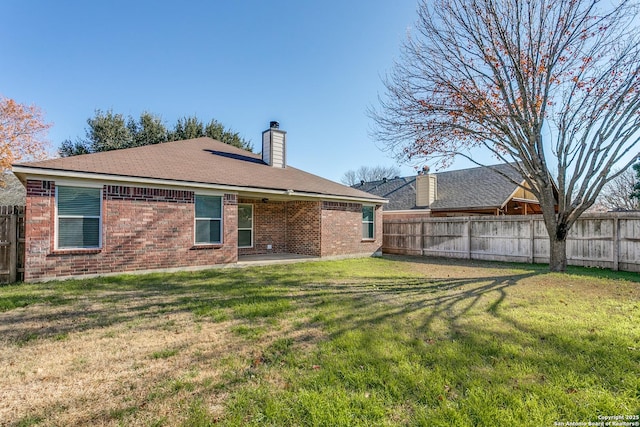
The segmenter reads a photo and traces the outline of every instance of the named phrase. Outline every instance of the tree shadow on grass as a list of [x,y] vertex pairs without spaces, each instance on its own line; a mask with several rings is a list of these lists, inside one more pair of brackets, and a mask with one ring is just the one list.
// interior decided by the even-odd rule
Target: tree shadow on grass
[[406,279],[399,283],[381,278],[371,278],[377,287],[373,293],[371,286],[354,283],[332,286],[332,290],[341,298],[348,298],[354,300],[349,304],[350,309],[340,315],[337,324],[344,325],[332,333],[339,334],[349,329],[365,327],[385,322],[394,317],[403,317],[416,312],[424,312],[422,329],[428,329],[434,320],[443,318],[452,323],[469,313],[483,298],[492,293],[496,293],[497,297],[491,304],[491,310],[495,311],[506,298],[508,288],[517,284],[520,280],[531,277],[534,273],[516,275],[483,277],[478,279],[452,279],[448,278],[421,280],[417,279]]
[[[551,423],[558,421],[598,421],[597,415],[607,413],[637,414],[640,408],[636,405],[640,383],[640,353],[633,343],[605,330],[598,333],[580,330],[581,324],[569,316],[558,323],[544,317],[565,307],[551,301],[551,307],[537,307],[533,304],[521,309],[512,305],[510,290],[534,276],[548,273],[539,269],[515,269],[509,264],[504,275],[481,275],[477,278],[455,279],[448,278],[404,279],[396,283],[384,278],[371,278],[376,287],[355,283],[337,286],[336,293],[343,296],[341,309],[332,313],[330,325],[331,339],[342,344],[338,347],[325,347],[337,355],[345,351],[360,354],[361,360],[368,360],[368,354],[375,350],[374,342],[384,337],[388,348],[414,347],[406,350],[427,366],[437,366],[448,373],[447,393],[443,392],[425,406],[435,412],[441,400],[450,398],[458,406],[465,399],[485,395],[488,405],[498,404],[522,422]],[[470,425],[510,425],[511,421],[473,413],[482,413],[478,406],[460,409],[467,414]],[[396,336],[385,335],[384,325],[398,326]],[[407,390],[403,398],[409,401],[422,397]],[[357,371],[361,362],[355,359],[352,365],[342,369]],[[503,268],[501,264],[489,263],[490,272]],[[538,418],[527,418],[528,411],[538,411]],[[353,331],[360,332],[361,341],[355,340]],[[358,392],[358,382],[354,380],[352,387]],[[600,277],[588,271],[585,277]],[[569,419],[562,418],[563,413],[573,414]],[[581,318],[589,318],[589,313],[580,313]],[[345,345],[343,337],[349,337],[350,343]],[[541,286],[538,293],[543,294],[547,291]],[[424,381],[430,381],[429,375],[425,373]],[[343,377],[349,378],[351,374],[342,372]],[[384,385],[380,385],[381,392],[386,393]],[[636,342],[640,345],[640,330]],[[322,382],[317,377],[311,382]],[[389,363],[399,362],[389,358]],[[564,306],[571,304],[561,301]],[[439,352],[443,348],[450,351]]]
[[[144,319],[147,324],[136,326],[153,329],[159,327],[152,320],[167,314],[195,313],[199,310],[225,310],[239,323],[250,326],[264,319],[308,318],[277,332],[277,342],[291,343],[284,350],[274,346],[272,341],[246,343],[256,348],[257,358],[243,360],[244,368],[220,379],[212,385],[194,383],[190,397],[206,400],[212,393],[231,393],[248,385],[258,387],[262,379],[285,367],[286,351],[310,336],[300,333],[316,327],[325,330],[322,342],[312,342],[312,349],[296,361],[298,381],[293,387],[313,388],[324,381],[354,393],[374,391],[389,396],[388,405],[410,405],[414,413],[437,411],[443,399],[452,402],[475,424],[491,425],[490,419],[473,413],[478,408],[464,402],[473,400],[479,388],[508,411],[517,399],[535,401],[536,392],[551,405],[577,407],[596,378],[603,378],[601,388],[615,397],[617,389],[628,393],[629,385],[611,375],[613,368],[638,375],[639,357],[630,351],[604,363],[596,363],[618,346],[609,335],[595,335],[587,339],[572,339],[570,331],[534,323],[515,315],[509,307],[511,290],[533,276],[547,273],[541,268],[518,268],[498,263],[470,262],[461,265],[480,269],[475,277],[460,278],[419,276],[395,277],[370,273],[356,279],[338,275],[332,279],[312,271],[300,275],[295,268],[287,269],[272,267],[234,271],[226,270],[168,275],[124,276],[66,283],[60,298],[70,298],[53,323],[49,313],[38,314],[37,307],[27,307],[0,315],[17,332],[4,338],[14,342],[32,333],[44,339],[61,334],[85,331]],[[356,359],[331,367],[342,350],[336,346],[354,331],[362,332],[363,341],[352,343],[352,350],[381,362],[379,369],[392,369],[400,362],[374,346],[381,339],[388,340],[388,346],[402,349],[417,365],[411,376],[396,375],[408,385],[390,389],[382,372],[377,380],[367,379],[369,390],[360,390],[361,384],[347,370],[359,371],[363,365]],[[178,380],[153,399],[166,399],[182,380],[164,376],[147,378],[152,384]],[[190,365],[201,366],[220,353],[192,354]],[[89,415],[87,419],[107,422],[119,416],[118,410]],[[610,410],[610,403],[591,402],[591,413],[583,412],[583,417],[592,417],[595,405],[601,413]],[[558,412],[551,408],[536,420],[552,423]],[[28,325],[30,319],[50,326],[36,330]],[[135,414],[135,405],[145,405],[143,400],[121,410]],[[385,335],[384,329],[398,328],[398,335]],[[444,379],[433,377],[435,368],[444,372]],[[330,383],[337,370],[342,380]],[[523,421],[527,409],[526,404],[518,415]],[[411,260],[428,266],[432,260]],[[318,359],[323,360],[318,371],[313,367]],[[281,308],[274,311],[267,308],[281,303]],[[450,265],[450,261],[438,260],[439,265]],[[420,383],[431,383],[430,388],[421,388]]]

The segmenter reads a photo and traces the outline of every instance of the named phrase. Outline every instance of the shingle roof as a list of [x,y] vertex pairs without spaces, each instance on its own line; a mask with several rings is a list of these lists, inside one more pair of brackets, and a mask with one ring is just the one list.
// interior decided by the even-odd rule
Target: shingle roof
[[354,185],[353,187],[361,190],[384,198],[390,201],[384,208],[386,211],[411,209],[415,207],[416,201],[415,180],[415,176],[400,177],[383,181],[373,181],[362,184]]
[[0,185],[0,206],[15,205],[25,205],[26,201],[26,190],[17,177],[11,171],[5,171],[5,173],[0,176],[0,181],[4,182],[4,186]]
[[[487,167],[477,167],[473,168],[435,173],[437,180],[437,199],[429,208],[433,210],[449,210],[475,208],[501,207],[518,186]],[[353,187],[390,200],[384,210],[405,210],[416,209],[415,186],[416,176],[411,176],[377,181],[361,183]],[[519,183],[524,179],[510,166],[506,164],[491,166]]]
[[19,174],[45,171],[50,174],[69,172],[76,172],[100,175],[135,178],[145,178],[212,185],[230,186],[246,188],[258,192],[262,189],[300,192],[320,196],[324,195],[363,199],[382,202],[382,198],[334,182],[289,166],[282,168],[271,167],[262,161],[260,154],[255,154],[206,137],[187,140],[177,141],[126,149],[75,156],[14,165],[14,171]]

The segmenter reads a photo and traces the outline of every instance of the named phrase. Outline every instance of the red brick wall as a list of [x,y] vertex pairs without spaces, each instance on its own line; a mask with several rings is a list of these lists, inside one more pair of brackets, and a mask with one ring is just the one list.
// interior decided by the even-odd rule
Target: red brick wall
[[[244,255],[274,253],[290,253],[314,256],[320,256],[320,202],[312,201],[271,201],[263,202],[259,199],[240,199],[239,203],[251,203],[254,207],[254,248],[239,248],[239,254]],[[267,249],[268,244],[272,244],[272,250]]]
[[317,201],[292,201],[287,203],[286,207],[287,211],[287,244],[288,252],[297,254],[313,256],[321,256],[321,202]]
[[25,272],[24,276],[25,280],[35,277],[42,277],[44,272],[50,267],[47,264],[47,256],[53,247],[54,219],[54,206],[55,184],[51,181],[40,181],[28,180],[26,186],[27,194],[25,216]]
[[194,246],[194,193],[189,191],[157,189],[121,186],[103,186],[103,244],[100,250],[54,251],[54,221],[55,195],[53,183],[43,185],[42,181],[27,181],[27,204],[25,280],[86,274],[94,274],[140,270],[212,265],[237,261],[237,195],[228,194],[223,197],[223,244],[199,247]]
[[[239,255],[246,255],[272,253],[287,253],[286,234],[286,202],[271,201],[263,202],[259,199],[240,199],[237,203],[247,203],[253,205],[254,223],[254,244],[253,248],[238,248]],[[272,249],[268,250],[266,245],[272,245]]]
[[[314,256],[325,256],[378,253],[382,242],[382,209],[376,208],[376,237],[374,241],[362,240],[362,205],[357,203],[326,202],[314,201],[263,202],[259,199],[241,199],[240,203],[252,203],[254,207],[254,247],[237,249],[237,195],[229,194],[224,195],[223,220],[223,245],[194,246],[194,192],[190,191],[121,186],[103,186],[103,211],[102,248],[97,250],[54,250],[55,204],[55,183],[50,181],[38,181],[29,180],[27,184],[25,281],[52,277],[211,265],[236,262],[238,254],[291,253]],[[267,251],[267,245],[272,245],[272,249]]]
[[[362,204],[337,202],[293,201],[288,202],[270,201],[264,202],[259,199],[240,199],[238,203],[248,203],[254,205],[254,248],[239,248],[239,255],[274,253],[293,253],[314,256],[329,256],[372,253],[380,251],[382,239],[382,209],[376,209],[376,241],[366,241],[362,239]],[[267,244],[272,244],[272,250],[267,250]]]
[[382,241],[382,210],[380,206],[376,206],[375,213],[375,240],[363,240],[362,235],[362,204],[356,203],[330,202],[322,202],[322,228],[321,239],[322,243],[321,256],[330,256],[356,254],[373,254],[381,251]]

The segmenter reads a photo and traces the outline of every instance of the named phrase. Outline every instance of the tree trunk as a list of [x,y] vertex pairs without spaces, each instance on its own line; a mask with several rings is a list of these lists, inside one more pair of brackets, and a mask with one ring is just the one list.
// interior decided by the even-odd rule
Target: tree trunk
[[566,241],[566,237],[561,239],[556,236],[550,236],[550,254],[549,267],[550,271],[555,272],[565,272],[567,267]]

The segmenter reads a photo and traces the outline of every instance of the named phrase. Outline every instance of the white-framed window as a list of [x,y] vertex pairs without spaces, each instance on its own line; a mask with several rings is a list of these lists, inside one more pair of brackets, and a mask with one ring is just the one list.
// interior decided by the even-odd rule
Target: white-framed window
[[368,205],[362,205],[362,238],[368,240],[375,239],[375,207]]
[[102,221],[102,188],[88,187],[65,186],[59,185],[56,189],[56,249],[101,249],[102,241],[101,225]]
[[253,204],[238,204],[238,247],[245,248],[253,247]]
[[222,244],[222,196],[195,195],[195,244]]

